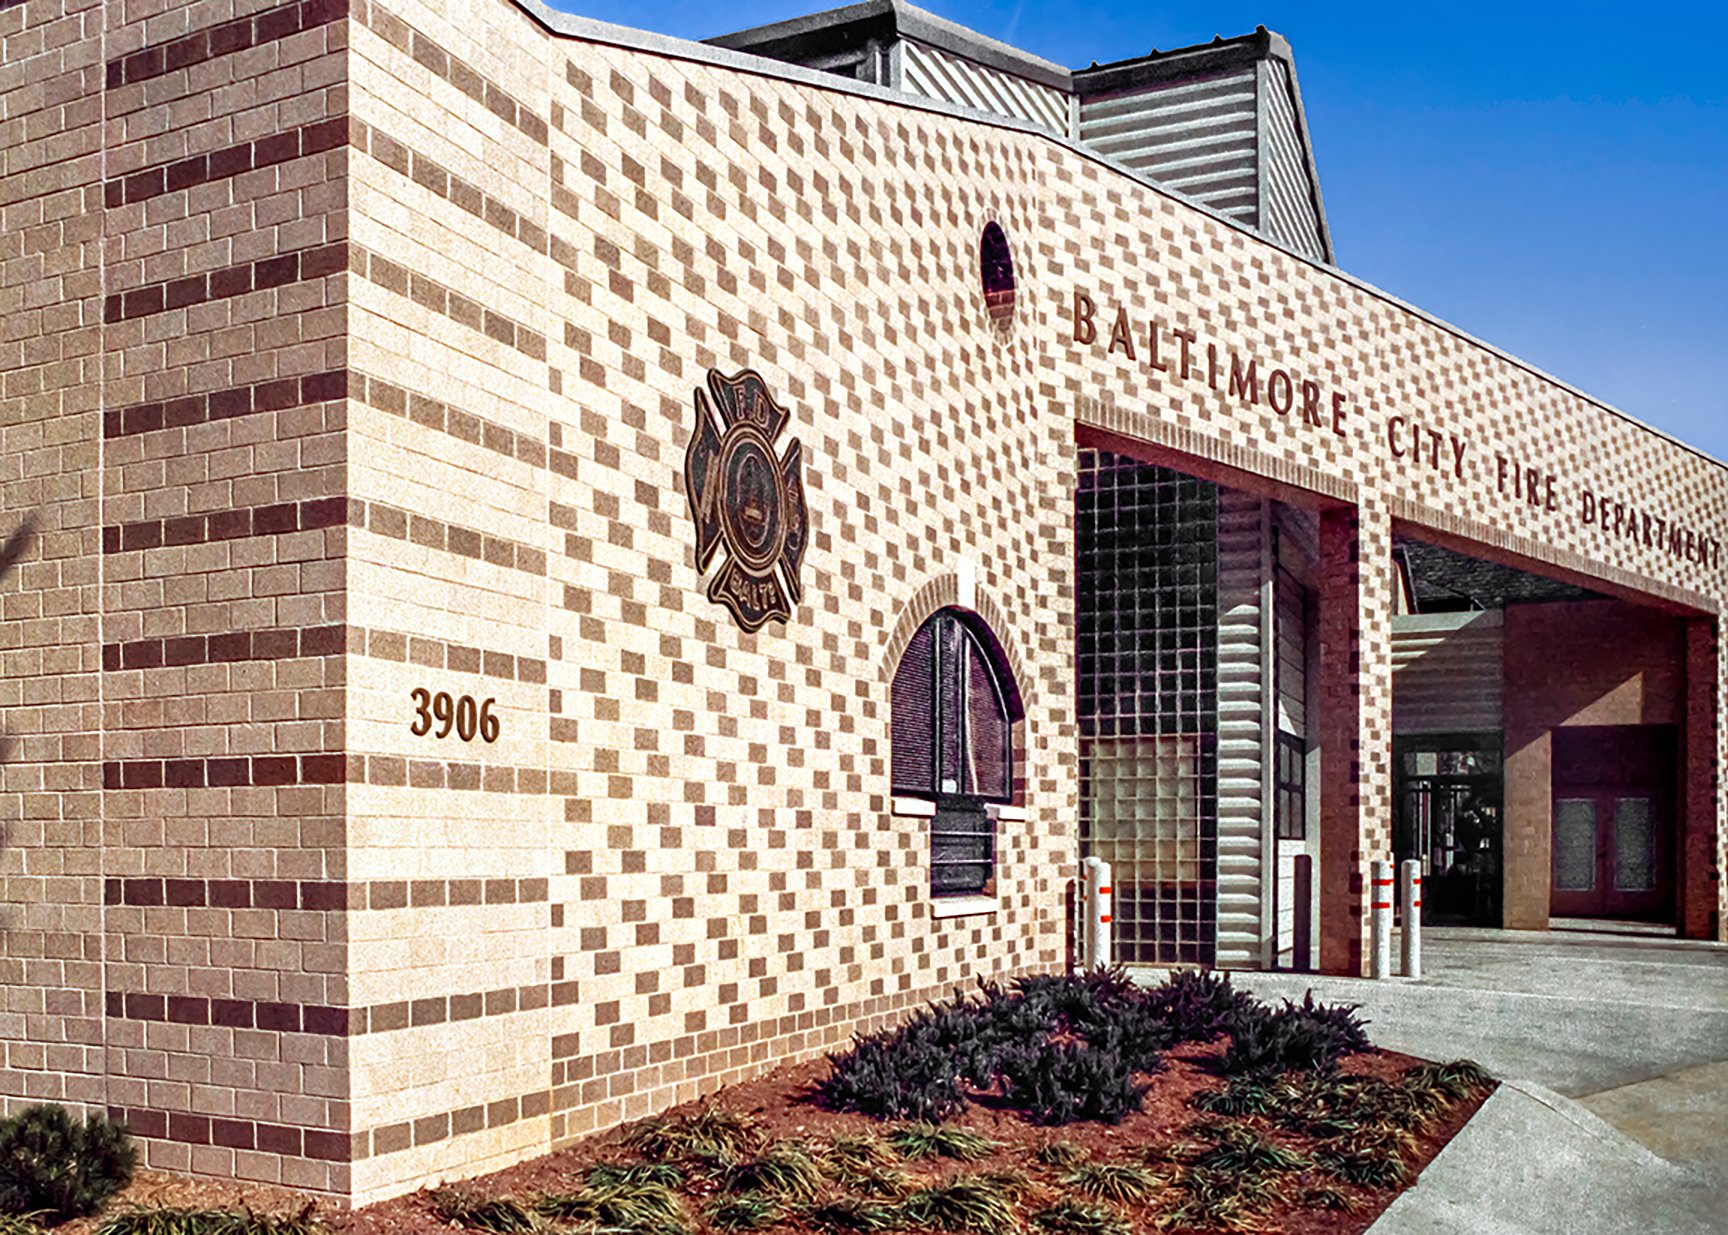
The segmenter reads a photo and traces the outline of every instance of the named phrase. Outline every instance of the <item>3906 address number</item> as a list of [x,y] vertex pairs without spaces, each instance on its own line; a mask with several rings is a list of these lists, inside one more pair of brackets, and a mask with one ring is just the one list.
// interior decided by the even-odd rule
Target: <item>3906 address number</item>
[[444,740],[454,731],[463,742],[472,741],[477,736],[487,743],[494,743],[499,737],[501,723],[492,710],[496,700],[490,697],[479,703],[471,696],[465,694],[454,698],[448,692],[440,691],[434,694],[423,688],[416,688],[410,693],[416,708],[416,715],[410,730],[416,736],[425,736],[432,732],[435,723],[441,726],[433,736]]

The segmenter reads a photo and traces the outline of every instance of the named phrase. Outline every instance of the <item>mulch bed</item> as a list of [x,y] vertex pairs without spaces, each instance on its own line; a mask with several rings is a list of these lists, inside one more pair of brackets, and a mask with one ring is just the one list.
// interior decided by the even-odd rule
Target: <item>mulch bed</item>
[[[1055,1139],[1083,1147],[1095,1161],[1144,1162],[1147,1150],[1184,1139],[1181,1130],[1201,1116],[1189,1103],[1197,1092],[1224,1084],[1206,1065],[1222,1046],[1189,1044],[1166,1052],[1164,1068],[1152,1077],[1143,1110],[1115,1126],[1084,1122],[1057,1128],[1040,1127],[984,1097],[948,1123],[968,1127],[1001,1144],[991,1158],[963,1163],[937,1159],[908,1164],[908,1170],[921,1184],[957,1173],[1016,1169],[1051,1184],[1062,1170],[1040,1165],[1033,1156],[1036,1146]],[[816,1105],[811,1085],[828,1072],[825,1059],[779,1068],[756,1080],[721,1090],[704,1103],[752,1116],[770,1138],[882,1133],[888,1125],[861,1115],[834,1113]],[[595,1136],[573,1147],[461,1185],[464,1192],[479,1196],[529,1198],[539,1194],[577,1190],[587,1168],[598,1162],[626,1159],[616,1131]],[[142,1174],[122,1196],[119,1202],[188,1206],[247,1206],[259,1212],[292,1212],[306,1203],[308,1196],[281,1188]],[[446,1235],[455,1228],[433,1213],[426,1191],[350,1212],[323,1202],[315,1210],[331,1235]],[[1356,1203],[1352,1211],[1283,1209],[1253,1229],[1290,1235],[1355,1235],[1370,1226],[1402,1189],[1371,1190],[1328,1180]],[[1485,1101],[1485,1094],[1456,1104],[1429,1132],[1420,1135],[1407,1186]],[[1420,1061],[1397,1053],[1375,1050],[1346,1057],[1339,1070],[1393,1081]],[[1151,1214],[1125,1209],[1140,1232],[1156,1232]],[[88,1220],[58,1228],[67,1235],[86,1235],[96,1224]],[[775,1226],[777,1232],[804,1232],[811,1229],[794,1220]],[[693,1229],[707,1235],[710,1231],[692,1206]],[[1302,1148],[1303,1138],[1280,1133],[1277,1140]],[[678,1109],[693,1113],[700,1103]]]

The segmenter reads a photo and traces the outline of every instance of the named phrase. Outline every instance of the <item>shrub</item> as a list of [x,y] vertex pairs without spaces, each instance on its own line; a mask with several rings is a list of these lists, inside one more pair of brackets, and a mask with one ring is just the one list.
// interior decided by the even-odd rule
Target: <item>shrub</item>
[[50,1226],[92,1213],[131,1180],[137,1154],[124,1127],[97,1113],[77,1122],[59,1105],[37,1105],[0,1122],[0,1213],[39,1215]]
[[1145,1088],[1133,1082],[1133,1068],[1119,1054],[1087,1044],[1046,1040],[1024,1044],[1004,1052],[999,1063],[1008,1100],[1039,1123],[1058,1125],[1084,1120],[1096,1120],[1114,1124],[1141,1109]]
[[1273,1176],[1309,1169],[1314,1164],[1306,1155],[1273,1142],[1245,1124],[1223,1121],[1211,1121],[1191,1129],[1212,1143],[1194,1157],[1192,1164],[1195,1169],[1220,1171],[1242,1176]]
[[835,1111],[852,1111],[882,1119],[908,1119],[938,1121],[958,1113],[966,1104],[961,1075],[969,1060],[930,1039],[887,1033],[856,1039],[850,1051],[829,1056],[831,1071],[817,1086],[822,1103]]
[[1354,1015],[1355,1006],[1315,1004],[1310,991],[1299,1006],[1284,1000],[1283,1008],[1273,1009],[1258,1005],[1237,1020],[1229,1045],[1217,1063],[1220,1071],[1228,1075],[1259,1074],[1268,1076],[1292,1070],[1318,1071],[1331,1069],[1343,1054],[1368,1049],[1362,1021]]
[[1228,975],[1200,969],[1175,970],[1164,983],[1147,993],[1147,1004],[1164,1023],[1173,1042],[1208,1042],[1234,1032],[1239,1021],[1258,1005],[1246,992],[1236,990],[1231,984]]

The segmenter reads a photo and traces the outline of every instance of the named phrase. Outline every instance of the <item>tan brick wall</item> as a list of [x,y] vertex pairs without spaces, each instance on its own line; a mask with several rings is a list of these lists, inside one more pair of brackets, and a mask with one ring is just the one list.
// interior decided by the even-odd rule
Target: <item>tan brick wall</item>
[[[504,1],[124,4],[64,12],[61,0],[0,7],[3,188],[4,516],[41,509],[46,533],[7,597],[5,810],[5,1092],[118,1107],[147,1135],[152,1164],[302,1183],[364,1200],[495,1166],[804,1054],[974,976],[1056,965],[1078,805],[1072,685],[1075,424],[1351,514],[1357,560],[1382,560],[1399,523],[1719,614],[1723,572],[1680,562],[1623,530],[1626,504],[1719,536],[1728,476],[1714,465],[1333,272],[1311,266],[1046,137],[774,74],[552,34]],[[1003,819],[996,913],[940,920],[931,913],[925,820],[894,814],[888,792],[888,688],[896,649],[930,606],[974,588],[1027,700],[1024,819]],[[761,373],[801,444],[812,537],[793,621],[746,635],[704,594],[682,472],[697,387],[748,366]],[[1335,633],[1359,654],[1326,674],[1351,704],[1356,802],[1335,829],[1354,869],[1389,849],[1389,600],[1385,571],[1364,571]],[[1006,228],[1021,278],[1012,327],[993,327],[977,283],[977,237],[989,218]],[[414,735],[415,688],[492,703],[497,742]],[[1215,349],[1288,372],[1288,411],[1235,398],[1209,368]],[[1561,478],[1554,511],[1500,489],[1495,453]],[[1622,507],[1618,535],[1576,520],[1583,489]],[[1692,842],[1721,856],[1720,798],[1702,795]],[[1100,339],[1074,340],[1075,290],[1097,302]],[[1117,306],[1128,306],[1139,352],[1107,348]],[[1395,416],[1441,435],[1418,464]],[[1149,366],[1145,321],[1156,317],[1167,368]],[[1346,915],[1329,936],[1347,958],[1361,931]],[[1170,367],[1182,330],[1200,368]]]

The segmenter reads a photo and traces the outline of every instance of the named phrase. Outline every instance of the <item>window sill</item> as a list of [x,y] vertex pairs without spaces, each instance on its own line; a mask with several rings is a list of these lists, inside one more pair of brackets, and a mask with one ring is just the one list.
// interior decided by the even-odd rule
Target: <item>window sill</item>
[[896,816],[933,818],[936,813],[936,802],[923,799],[903,797],[892,797],[891,802],[891,813]]
[[1000,903],[995,896],[979,895],[940,898],[930,901],[932,918],[939,920],[993,914],[999,911]]

